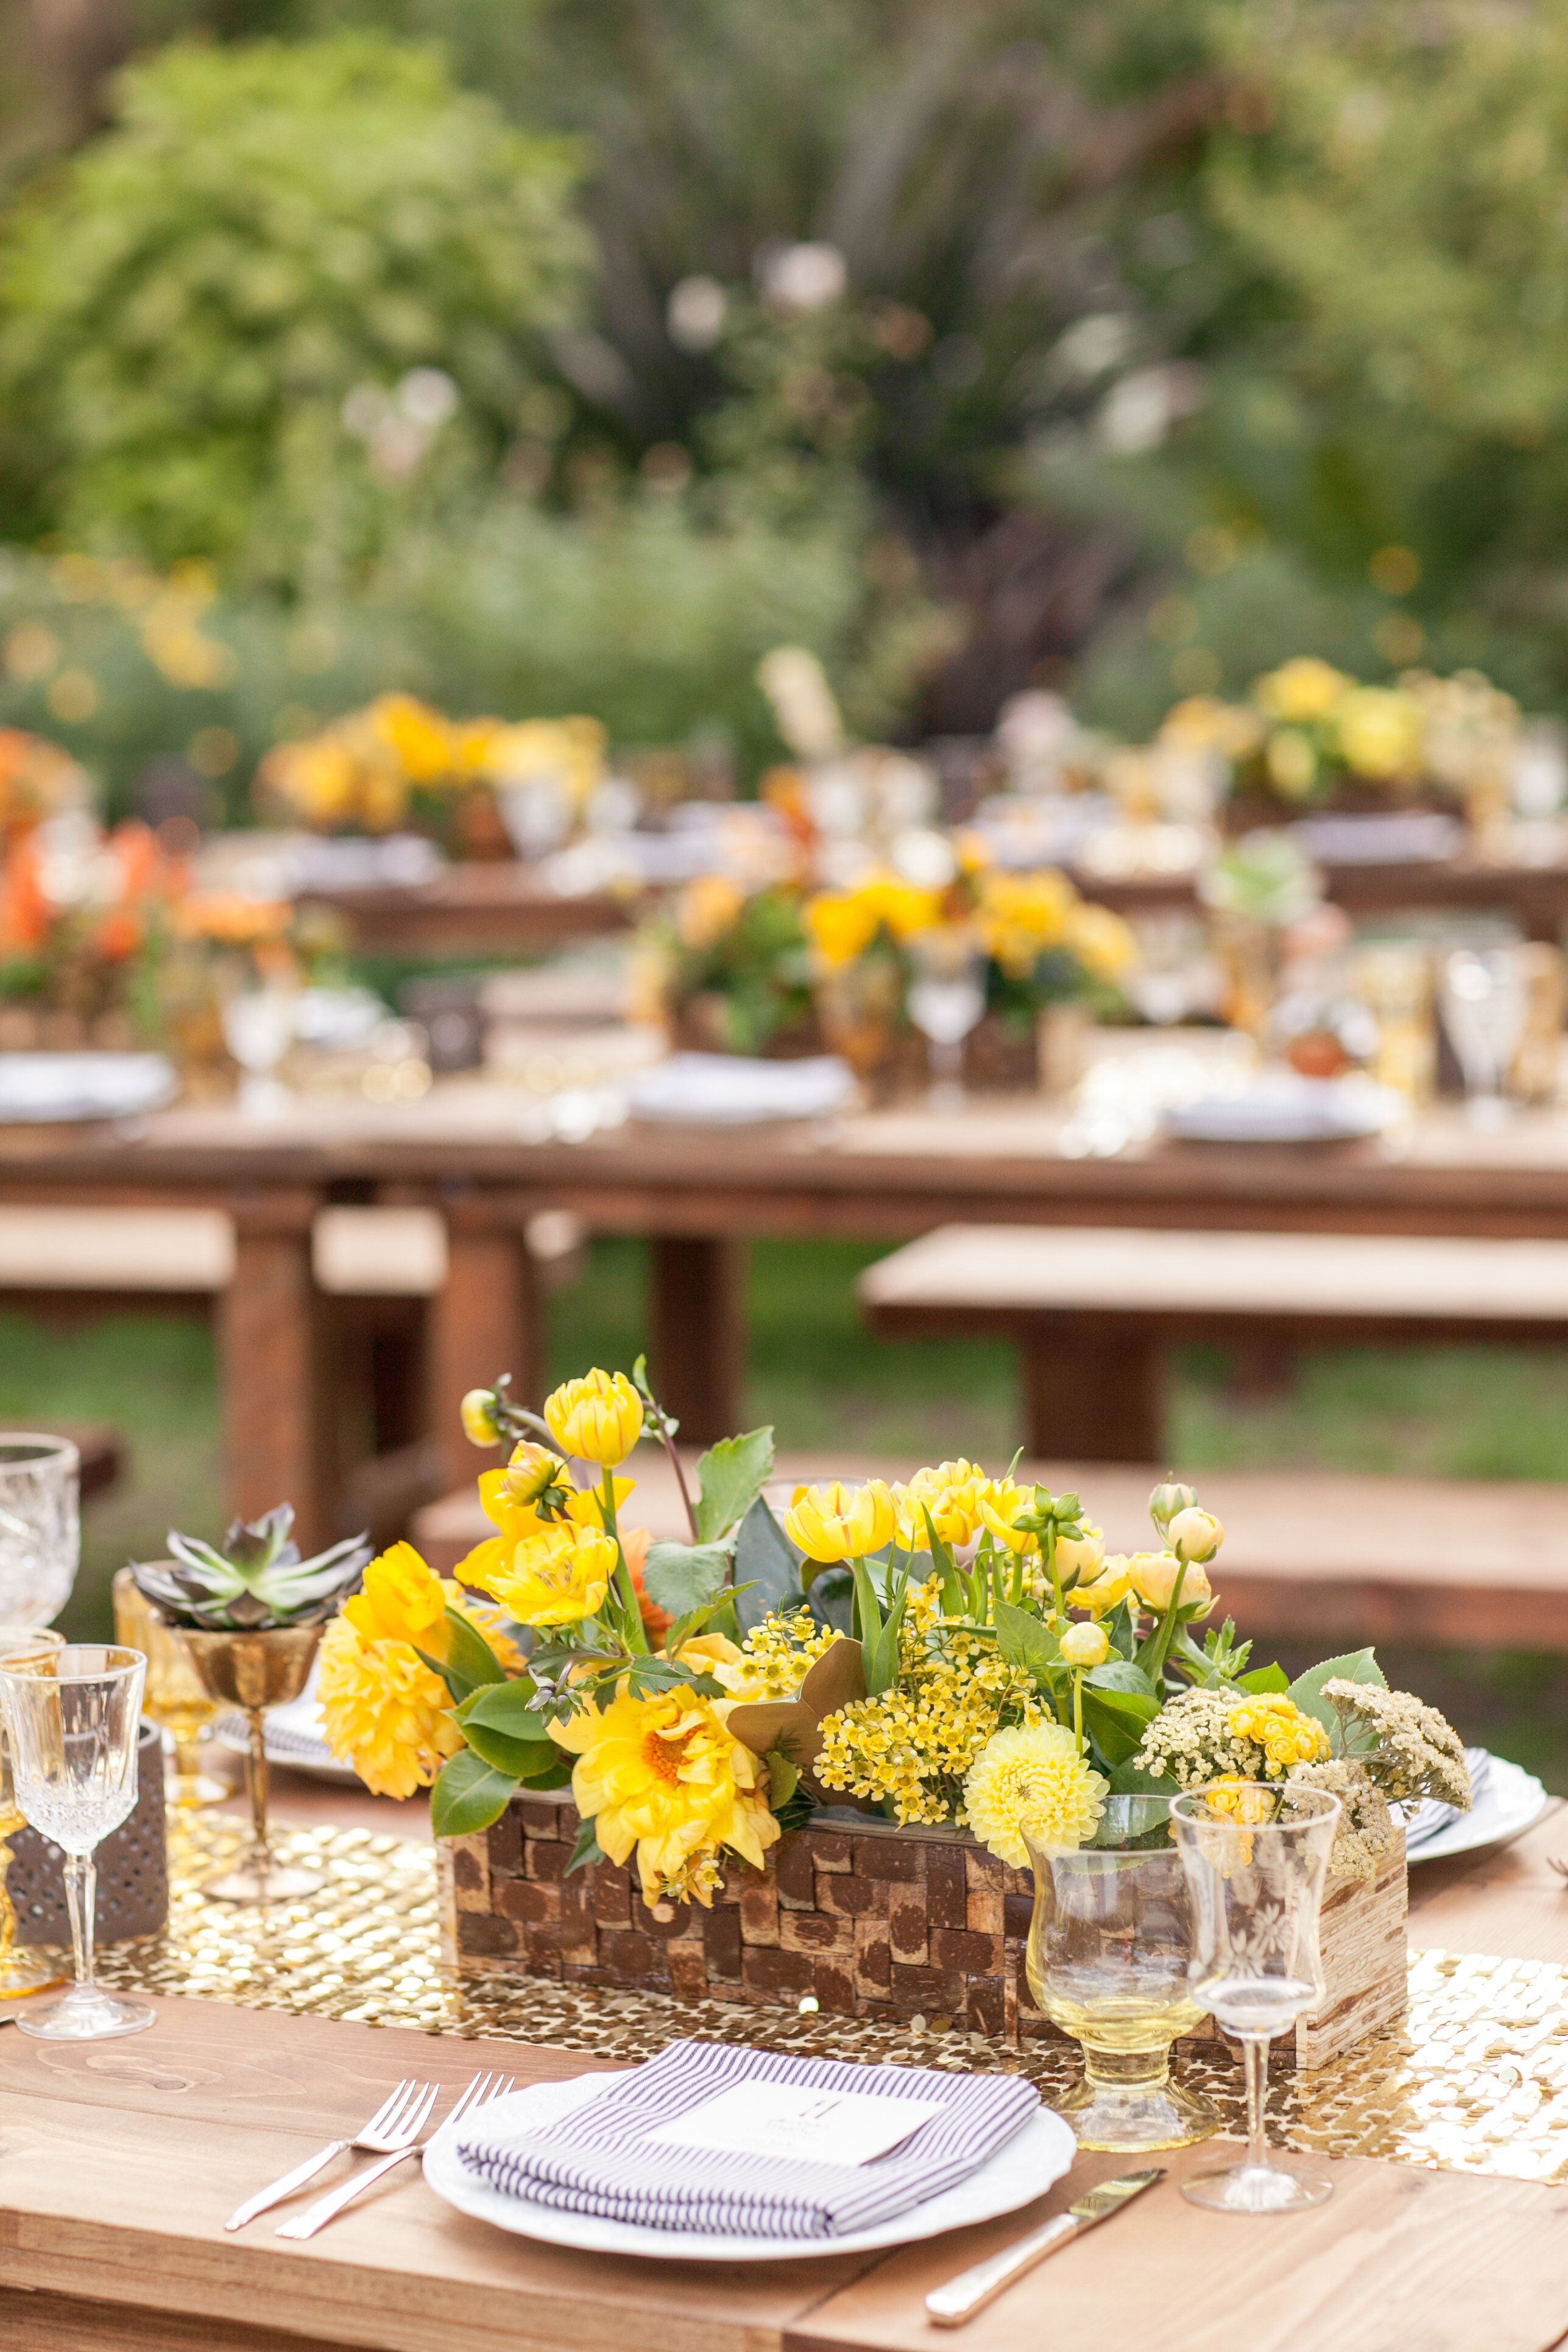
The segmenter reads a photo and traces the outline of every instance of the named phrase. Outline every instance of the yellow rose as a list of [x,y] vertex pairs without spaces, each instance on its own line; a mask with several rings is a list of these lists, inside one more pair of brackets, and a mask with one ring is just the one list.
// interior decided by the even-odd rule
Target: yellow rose
[[505,1569],[488,1577],[486,1588],[516,1622],[539,1627],[575,1624],[597,1613],[604,1603],[617,1559],[617,1545],[602,1529],[557,1522],[518,1542]]
[[856,1488],[836,1481],[824,1487],[798,1486],[784,1524],[790,1538],[809,1559],[826,1564],[860,1558],[886,1548],[898,1534],[898,1507],[892,1492],[883,1481],[871,1480]]
[[1206,1563],[1215,1557],[1224,1540],[1224,1527],[1214,1515],[1194,1506],[1189,1506],[1173,1516],[1165,1530],[1167,1546],[1179,1560],[1191,1563]]
[[1055,1549],[1056,1565],[1064,1585],[1082,1586],[1092,1582],[1100,1574],[1105,1560],[1105,1538],[1100,1529],[1086,1519],[1079,1536],[1058,1535]]
[[1103,1626],[1097,1622],[1079,1622],[1068,1626],[1060,1638],[1060,1654],[1066,1664],[1076,1669],[1091,1669],[1104,1663],[1109,1654],[1110,1646],[1109,1637]]
[[544,1416],[551,1433],[564,1453],[606,1467],[617,1465],[631,1452],[641,1433],[644,1417],[642,1402],[626,1375],[596,1370],[563,1384],[545,1401]]
[[1131,1588],[1149,1609],[1163,1612],[1170,1603],[1178,1576],[1182,1576],[1182,1605],[1206,1604],[1212,1598],[1211,1585],[1202,1566],[1184,1564],[1171,1553],[1140,1552],[1131,1556],[1128,1563]]
[[444,1640],[438,1630],[442,1627],[447,1604],[439,1580],[413,1546],[405,1541],[395,1544],[366,1568],[362,1591],[344,1604],[342,1613],[366,1641],[395,1641],[444,1655]]

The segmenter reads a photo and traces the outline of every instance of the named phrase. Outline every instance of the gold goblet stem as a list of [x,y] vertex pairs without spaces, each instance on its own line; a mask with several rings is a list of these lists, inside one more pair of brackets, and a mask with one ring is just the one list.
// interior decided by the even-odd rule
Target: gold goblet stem
[[268,1765],[266,1750],[265,1710],[255,1706],[247,1710],[249,1746],[247,1763],[247,1786],[252,1819],[252,1845],[247,1866],[263,1875],[270,1872],[273,1863],[268,1833]]

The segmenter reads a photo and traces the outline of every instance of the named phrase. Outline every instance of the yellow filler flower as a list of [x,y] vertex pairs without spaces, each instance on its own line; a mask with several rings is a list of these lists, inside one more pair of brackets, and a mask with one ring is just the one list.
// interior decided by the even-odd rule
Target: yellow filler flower
[[550,1727],[552,1738],[576,1757],[572,1783],[574,1801],[582,1817],[593,1820],[596,1842],[611,1861],[623,1865],[636,1851],[645,1902],[651,1907],[673,1888],[691,1892],[705,1905],[710,1904],[716,1874],[692,1867],[727,1847],[760,1869],[767,1848],[782,1834],[767,1801],[765,1766],[726,1728],[731,1702],[702,1699],[686,1686],[638,1700],[624,1685],[607,1708],[590,1708]]
[[543,1414],[552,1435],[566,1454],[608,1468],[620,1464],[632,1451],[641,1433],[644,1417],[642,1402],[626,1375],[595,1369],[582,1377],[566,1381],[547,1398]]
[[1029,1867],[1025,1832],[1042,1848],[1075,1850],[1091,1838],[1100,1819],[1110,1783],[1079,1756],[1073,1734],[1060,1723],[1042,1723],[1001,1729],[994,1733],[965,1776],[963,1803],[968,1823],[988,1850],[1015,1867]]
[[884,1482],[873,1479],[856,1488],[836,1481],[825,1486],[798,1486],[784,1522],[787,1534],[809,1559],[825,1564],[859,1558],[879,1550],[891,1542],[898,1531],[899,1511],[893,1493]]

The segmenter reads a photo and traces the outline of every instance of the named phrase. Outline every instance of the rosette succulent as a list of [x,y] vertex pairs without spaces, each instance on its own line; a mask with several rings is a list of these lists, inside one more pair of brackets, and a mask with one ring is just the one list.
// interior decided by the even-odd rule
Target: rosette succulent
[[262,1632],[312,1623],[329,1617],[357,1582],[374,1549],[365,1535],[352,1537],[306,1559],[292,1535],[294,1507],[283,1504],[253,1523],[233,1522],[219,1547],[172,1529],[168,1535],[169,1560],[132,1564],[136,1584],[170,1623],[194,1632]]

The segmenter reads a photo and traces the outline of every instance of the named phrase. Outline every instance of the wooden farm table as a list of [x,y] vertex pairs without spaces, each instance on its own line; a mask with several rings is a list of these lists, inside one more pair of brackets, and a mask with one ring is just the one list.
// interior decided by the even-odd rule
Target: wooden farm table
[[[1468,851],[1443,860],[1327,864],[1323,869],[1326,896],[1357,921],[1375,921],[1414,914],[1500,915],[1513,919],[1528,939],[1559,946],[1568,917],[1568,864],[1559,860],[1539,864],[1485,858]],[[1197,902],[1193,877],[1142,876],[1113,879],[1069,866],[1072,878],[1082,894],[1131,918],[1158,911],[1195,908]]]
[[[1067,2203],[1126,2160],[1085,2155],[1047,2200],[996,2222],[884,2254],[713,2268],[579,2254],[510,2237],[455,2214],[405,2166],[310,2242],[279,2242],[267,2219],[228,2237],[221,2219],[244,2195],[363,2121],[394,2081],[411,2072],[453,2092],[483,2066],[533,2083],[603,2069],[605,2061],[563,2049],[407,2033],[167,1998],[153,2033],[128,2042],[65,2046],[0,2034],[0,2338],[10,2352],[930,2352],[924,2292]],[[1112,2343],[1131,2352],[1546,2352],[1568,2339],[1568,2188],[1357,2158],[1333,2161],[1335,2195],[1309,2215],[1255,2224],[1196,2211],[1179,2200],[1175,2180],[1215,2154],[1212,2146],[1163,2157],[1172,2176],[1100,2233],[1047,2263],[969,2326],[963,2341],[984,2352],[1032,2344]],[[1436,1874],[1417,1874],[1413,1937],[1466,1949],[1568,1952],[1568,1919],[1543,1856],[1563,1839],[1559,1816],[1505,1853]]]
[[743,1244],[752,1235],[905,1238],[946,1223],[1004,1223],[1563,1238],[1568,1235],[1568,1116],[1531,1111],[1499,1136],[1478,1136],[1447,1108],[1427,1114],[1401,1145],[1249,1150],[1154,1144],[1104,1161],[1063,1157],[1060,1117],[1034,1099],[984,1098],[957,1119],[910,1110],[732,1130],[631,1123],[579,1142],[531,1140],[524,1100],[500,1084],[454,1080],[406,1107],[304,1102],[273,1123],[247,1121],[230,1109],[172,1109],[126,1129],[0,1131],[0,1213],[9,1202],[223,1206],[235,1222],[237,1259],[219,1319],[230,1479],[236,1502],[248,1509],[293,1495],[310,1531],[331,1524],[331,1468],[322,1463],[323,1401],[338,1375],[324,1358],[310,1247],[314,1219],[331,1202],[435,1206],[446,1220],[448,1273],[430,1312],[428,1424],[449,1448],[452,1484],[472,1466],[456,1430],[460,1393],[510,1366],[521,1394],[542,1384],[543,1368],[538,1279],[522,1236],[538,1210],[568,1207],[597,1230],[650,1236],[654,1282],[650,1360],[689,1438],[703,1443],[740,1424],[744,1408]]
[[573,942],[624,929],[636,916],[638,893],[603,891],[567,896],[545,887],[531,866],[509,860],[451,865],[425,884],[308,891],[307,902],[329,908],[348,929],[359,951],[416,957],[514,957],[543,954]]

